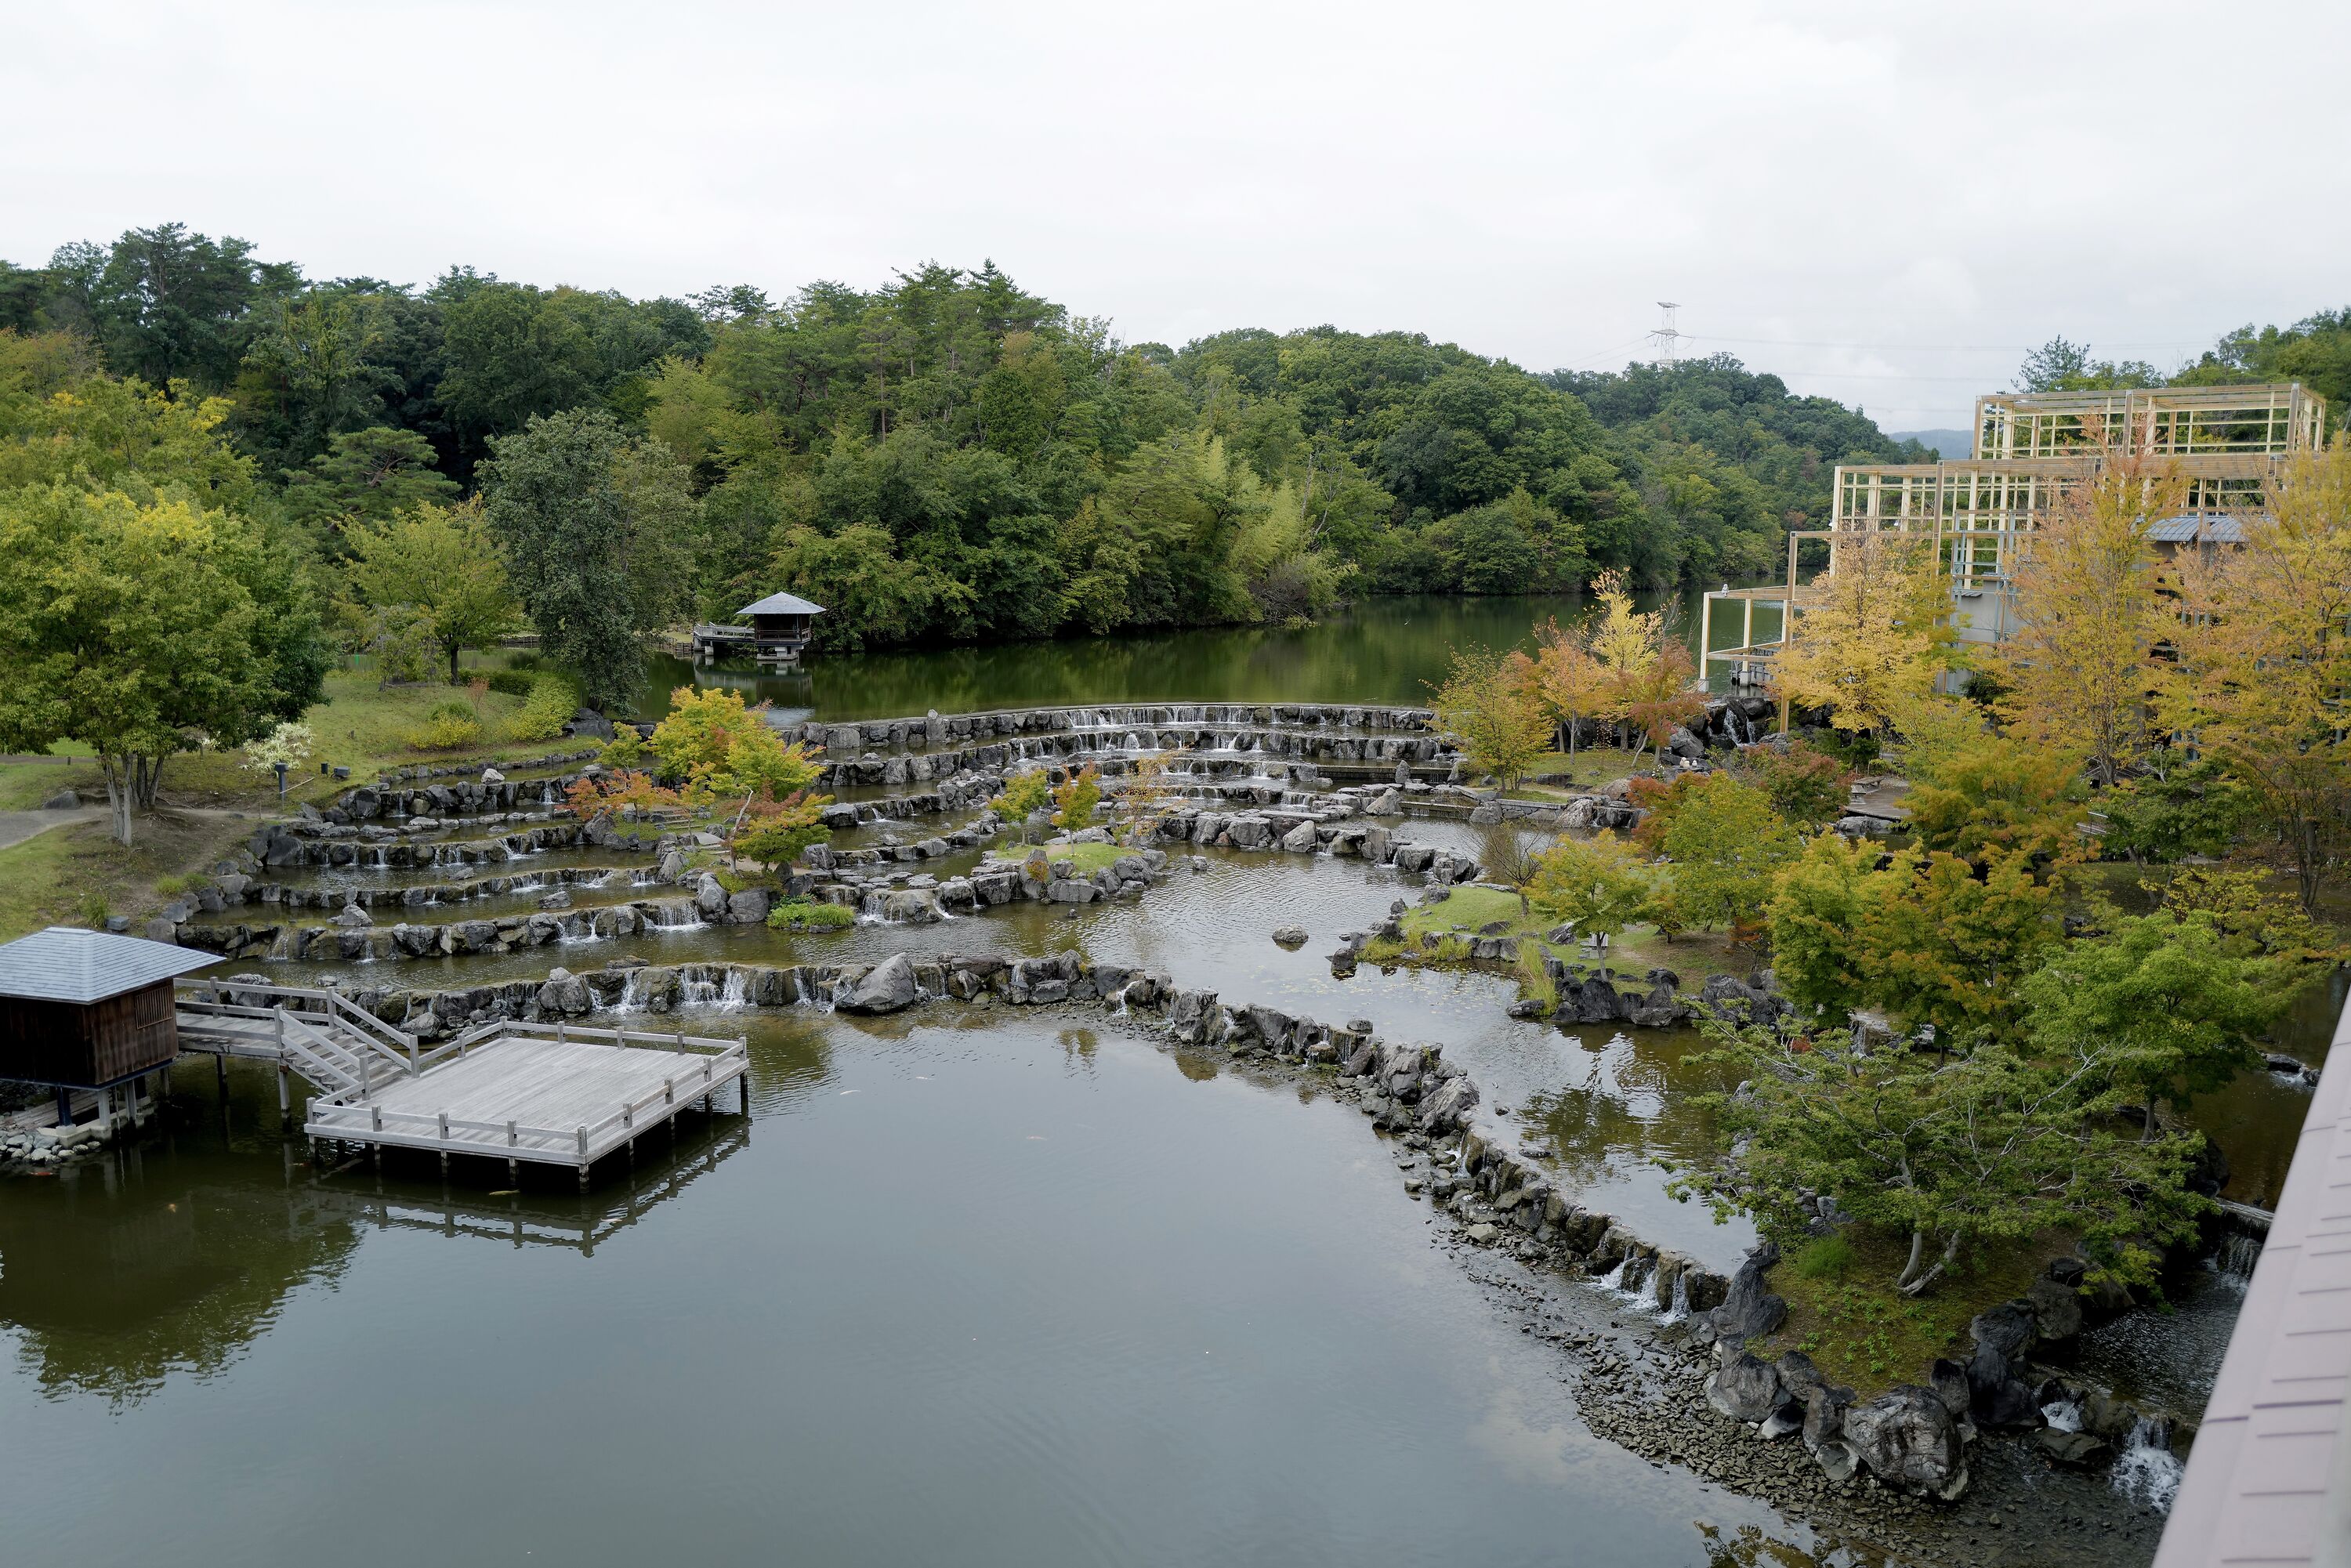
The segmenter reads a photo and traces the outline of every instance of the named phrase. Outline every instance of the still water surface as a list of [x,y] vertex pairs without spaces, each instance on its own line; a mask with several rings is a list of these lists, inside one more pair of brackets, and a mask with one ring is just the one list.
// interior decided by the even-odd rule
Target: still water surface
[[659,1141],[587,1199],[529,1180],[517,1196],[360,1167],[322,1184],[279,1140],[261,1076],[240,1073],[226,1121],[183,1074],[177,1130],[116,1160],[0,1194],[0,1312],[16,1356],[0,1380],[0,1426],[12,1438],[0,1496],[15,1561],[342,1562],[1207,1563],[1705,1563],[1698,1521],[1796,1538],[1761,1507],[1593,1439],[1577,1419],[1555,1352],[1516,1331],[1431,1239],[1426,1207],[1404,1195],[1384,1147],[1353,1110],[1059,1016],[933,1012],[875,1028],[803,1017],[753,1016],[757,1120],[690,1120],[674,1157]]
[[[1536,627],[1554,618],[1568,626],[1591,613],[1593,601],[1583,595],[1513,597],[1394,596],[1367,599],[1306,629],[1213,628],[1155,634],[813,656],[799,674],[762,675],[747,665],[701,668],[670,656],[653,659],[638,716],[658,717],[679,685],[730,685],[794,718],[835,720],[1061,705],[1181,701],[1421,704],[1445,677],[1455,648],[1531,646]],[[1676,626],[1695,654],[1698,643],[1695,599],[1678,605]],[[1740,629],[1731,610],[1718,610],[1716,647],[1736,644]],[[1756,638],[1776,635],[1775,612],[1757,612]],[[1661,595],[1640,598],[1644,610],[1667,607]]]

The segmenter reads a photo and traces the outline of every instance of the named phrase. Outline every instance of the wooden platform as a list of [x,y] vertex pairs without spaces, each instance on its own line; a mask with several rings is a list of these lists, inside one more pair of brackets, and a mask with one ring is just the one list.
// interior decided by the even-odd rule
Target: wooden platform
[[590,1165],[747,1074],[747,1052],[744,1042],[557,1025],[497,1023],[428,1055],[415,1075],[313,1101],[303,1131],[315,1138],[575,1166],[584,1178]]

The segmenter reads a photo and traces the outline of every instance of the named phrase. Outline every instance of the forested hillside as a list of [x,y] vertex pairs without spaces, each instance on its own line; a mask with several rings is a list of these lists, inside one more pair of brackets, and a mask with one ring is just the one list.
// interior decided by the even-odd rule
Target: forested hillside
[[[257,482],[242,503],[329,570],[348,555],[353,529],[474,492],[503,440],[619,455],[611,506],[636,512],[634,572],[675,578],[640,589],[643,605],[726,612],[749,594],[788,586],[831,607],[823,635],[839,646],[1312,617],[1351,594],[1437,591],[1485,594],[1573,588],[1612,566],[1656,586],[1770,570],[1786,529],[1821,517],[1834,463],[1919,456],[1831,400],[1798,397],[1727,358],[1610,374],[1538,374],[1412,333],[1234,330],[1175,349],[1118,341],[1106,324],[1025,292],[998,268],[918,267],[872,291],[820,281],[779,302],[749,287],[714,287],[686,301],[518,284],[458,267],[423,287],[361,278],[308,281],[297,267],[172,225],[59,249],[47,267],[0,267],[0,322],[40,365],[43,400],[104,380],[120,396],[213,401]],[[37,443],[59,415],[27,413],[21,384],[12,440]],[[585,412],[609,422],[611,435],[582,434]]]

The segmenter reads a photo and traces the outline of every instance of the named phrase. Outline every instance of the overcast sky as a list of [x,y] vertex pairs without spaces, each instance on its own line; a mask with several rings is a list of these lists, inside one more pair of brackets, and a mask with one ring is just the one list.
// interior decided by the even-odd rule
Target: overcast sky
[[742,280],[780,297],[820,277],[871,287],[926,258],[971,267],[990,256],[1023,284],[1141,342],[1244,326],[1414,329],[1535,369],[1620,367],[1675,299],[1688,353],[1725,350],[1903,429],[1964,423],[1975,392],[2005,385],[2024,349],[2058,332],[2167,367],[2231,327],[2351,304],[2341,68],[2351,53],[2351,4],[1852,4],[1137,5],[332,4],[60,5],[7,0],[0,15],[0,257],[33,265],[61,243],[169,220],[244,237],[317,277],[365,274],[422,283],[458,262],[517,280],[673,294]]

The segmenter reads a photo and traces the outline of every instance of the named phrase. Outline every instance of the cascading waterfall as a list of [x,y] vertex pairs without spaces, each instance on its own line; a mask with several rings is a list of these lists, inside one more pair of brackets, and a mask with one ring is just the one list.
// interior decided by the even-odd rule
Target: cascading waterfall
[[643,968],[632,968],[628,973],[620,998],[614,1006],[617,1011],[642,1011],[645,1008],[646,1000],[642,983]]
[[1675,1274],[1671,1290],[1670,1300],[1662,1320],[1666,1324],[1682,1322],[1689,1315],[1690,1306],[1687,1286],[1688,1270],[1685,1268]]
[[2233,1228],[2223,1235],[2220,1246],[2207,1260],[2223,1283],[2241,1291],[2249,1286],[2264,1245],[2264,1239]]
[[2177,1493],[2184,1469],[2181,1461],[2171,1452],[2169,1422],[2159,1417],[2141,1416],[2120,1445],[2111,1477],[2116,1489],[2133,1500],[2159,1511],[2168,1511]]
[[709,977],[709,970],[702,966],[678,970],[681,1005],[690,1007],[706,1007],[719,1001],[723,994],[721,983]]

